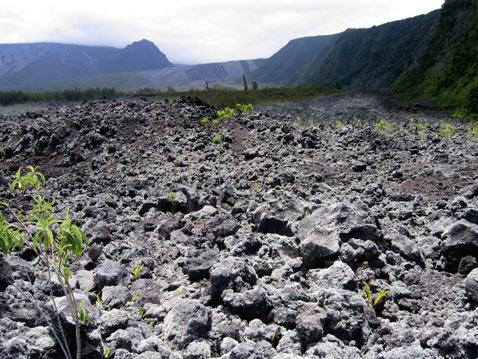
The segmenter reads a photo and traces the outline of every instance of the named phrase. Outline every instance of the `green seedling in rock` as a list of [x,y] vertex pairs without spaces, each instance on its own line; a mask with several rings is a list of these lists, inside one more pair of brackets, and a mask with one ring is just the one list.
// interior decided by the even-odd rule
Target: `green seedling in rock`
[[420,138],[420,142],[424,140],[426,135],[426,132],[429,126],[429,122],[426,120],[415,120],[414,118],[410,118],[409,123],[409,130]]
[[235,116],[236,116],[236,112],[234,109],[227,107],[222,110],[218,111],[217,112],[217,116],[220,121],[226,122]]
[[222,132],[216,132],[213,137],[213,140],[212,140],[214,144],[218,144],[218,145],[222,143],[222,137],[223,137],[221,133]]
[[358,118],[354,117],[353,122],[353,126],[356,128],[362,128],[363,126],[363,125],[362,121]]
[[174,214],[175,213],[176,207],[176,196],[175,192],[170,191],[168,194],[168,199],[171,204],[171,210]]
[[395,127],[394,123],[391,122],[384,119],[380,119],[375,125],[373,131],[378,134],[393,135],[395,131]]
[[212,122],[212,118],[209,116],[205,116],[207,117],[203,117],[200,121],[200,124],[203,125],[207,126],[208,125]]
[[376,310],[378,306],[382,305],[387,298],[391,293],[389,290],[381,290],[378,294],[374,296],[371,289],[369,284],[365,282],[363,284],[362,295],[366,301],[368,305]]
[[261,190],[262,187],[260,183],[252,183],[250,187],[252,190],[257,192]]
[[336,122],[336,129],[337,131],[341,131],[345,126],[345,123],[341,120],[340,120]]
[[467,133],[467,137],[472,140],[478,140],[478,121],[473,121],[469,123]]
[[103,352],[103,356],[105,359],[109,359],[111,355],[111,348],[107,346],[104,346]]
[[298,129],[299,128],[302,126],[302,120],[300,116],[297,116],[294,122],[294,128]]
[[[83,255],[88,243],[86,236],[83,230],[71,221],[68,208],[63,215],[59,214],[54,204],[46,199],[43,188],[46,182],[45,176],[33,166],[29,166],[25,169],[21,168],[16,172],[10,185],[11,195],[21,195],[23,200],[29,200],[29,210],[17,209],[10,202],[0,199],[0,251],[5,254],[21,249],[27,246],[35,251],[38,257],[39,263],[37,268],[45,272],[49,282],[49,287],[53,286],[51,277],[55,276],[66,298],[68,310],[75,324],[76,358],[81,359],[81,337],[80,330],[81,324],[89,320],[88,315],[82,303],[78,303],[73,293],[73,289],[70,284],[73,274],[70,265]],[[41,314],[52,330],[53,334],[65,357],[69,359],[73,359],[54,298],[50,291],[50,296],[54,309],[53,319],[49,319],[48,311],[40,306],[34,297],[17,288],[17,290],[39,309]]]
[[441,137],[450,138],[454,137],[454,136],[456,132],[456,127],[451,123],[443,123],[440,132]]
[[133,269],[131,273],[131,277],[133,281],[134,281],[140,278],[141,273],[144,267],[144,265],[142,264],[137,264]]
[[254,110],[254,106],[251,104],[239,104],[239,103],[235,105],[235,109],[240,112],[243,113],[249,113],[253,111]]

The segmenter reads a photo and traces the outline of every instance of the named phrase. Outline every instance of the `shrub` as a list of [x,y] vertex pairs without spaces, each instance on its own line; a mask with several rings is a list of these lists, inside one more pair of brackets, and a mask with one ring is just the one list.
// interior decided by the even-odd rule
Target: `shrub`
[[[88,243],[85,233],[81,228],[72,223],[68,208],[63,216],[59,215],[53,203],[47,200],[43,190],[46,181],[44,175],[32,166],[28,166],[25,171],[22,167],[17,171],[10,185],[11,194],[24,193],[23,199],[30,199],[30,208],[28,212],[13,207],[11,203],[4,200],[0,200],[0,248],[2,253],[7,254],[13,251],[19,250],[26,245],[31,246],[38,256],[42,267],[46,272],[50,285],[52,285],[51,276],[55,275],[67,299],[68,309],[75,323],[76,345],[76,358],[81,358],[81,338],[80,329],[81,323],[89,321],[88,315],[82,303],[77,303],[70,282],[73,274],[70,265],[73,260],[81,257]],[[54,326],[48,318],[53,334],[66,358],[72,358],[60,320],[57,312],[58,323]],[[62,334],[58,333],[54,327],[58,327]],[[28,297],[30,301],[35,301],[34,297]],[[13,222],[8,222],[9,217]]]
[[456,128],[453,124],[449,123],[443,123],[439,134],[443,137],[448,138],[453,138],[456,132]]
[[227,107],[222,110],[217,112],[218,119],[221,121],[227,121],[231,119],[232,117],[236,116],[236,111],[233,109],[229,107]]
[[242,113],[248,113],[253,111],[254,109],[253,105],[251,104],[241,104],[239,103],[235,105],[236,110]]
[[478,121],[473,121],[469,123],[468,126],[467,136],[469,139],[478,140]]
[[221,144],[222,142],[222,134],[220,132],[216,132],[213,137],[213,143],[216,144]]
[[388,135],[393,135],[395,131],[395,124],[382,118],[375,124],[374,128],[374,132],[377,133],[382,133]]
[[358,128],[362,128],[363,126],[362,120],[361,120],[358,118],[354,117],[353,123],[354,127]]
[[341,120],[340,120],[336,122],[336,129],[337,131],[341,131],[345,126],[345,123]]

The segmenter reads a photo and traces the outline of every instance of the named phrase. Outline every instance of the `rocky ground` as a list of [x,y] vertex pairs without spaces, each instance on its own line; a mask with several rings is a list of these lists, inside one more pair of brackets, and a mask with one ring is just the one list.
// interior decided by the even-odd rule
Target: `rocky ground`
[[[466,137],[466,124],[457,122],[457,133],[452,139],[438,135],[444,116],[405,112],[387,107],[377,98],[357,94],[335,96],[298,105],[271,106],[234,118],[225,125],[224,145],[213,144],[214,129],[199,123],[202,117],[214,114],[214,110],[194,99],[181,99],[173,102],[125,101],[101,101],[31,112],[18,116],[0,116],[0,141],[7,152],[0,164],[0,196],[15,201],[8,192],[8,181],[20,165],[34,164],[47,175],[47,190],[61,208],[70,207],[74,220],[86,230],[90,240],[89,250],[73,268],[77,298],[82,299],[91,319],[82,329],[84,358],[138,358],[385,358],[476,358],[478,354],[478,145]],[[59,358],[62,354],[39,310],[47,307],[50,292],[61,298],[62,292],[48,281],[31,249],[0,258],[0,358]],[[362,295],[363,283],[369,283],[375,295],[386,288],[392,293],[373,308]],[[375,133],[374,124],[382,117],[397,124],[395,134]],[[409,127],[409,117],[431,121],[423,137]],[[130,273],[139,263],[145,266],[136,280]],[[28,299],[28,292],[34,296],[38,307]],[[343,129],[336,126],[338,120],[345,122]]]

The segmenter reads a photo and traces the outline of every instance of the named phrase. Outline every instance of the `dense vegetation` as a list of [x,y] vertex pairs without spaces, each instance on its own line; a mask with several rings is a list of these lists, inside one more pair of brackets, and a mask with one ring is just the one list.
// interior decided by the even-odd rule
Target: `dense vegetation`
[[330,49],[327,56],[312,63],[302,70],[301,77],[307,83],[325,86],[334,86],[352,89],[377,89],[390,86],[413,62],[424,43],[430,30],[436,22],[439,14],[438,10],[428,14],[365,29],[350,29],[341,34]]
[[434,101],[442,105],[452,107],[458,107],[462,112],[478,114],[478,2],[474,0],[454,0],[445,2],[439,20],[431,38],[418,59],[394,84],[393,88],[400,97],[407,100],[417,98]]
[[0,92],[0,105],[4,106],[22,103],[50,101],[60,102],[61,101],[69,101],[90,100],[102,98],[112,98],[121,96],[124,93],[119,92],[112,88],[91,88],[86,90],[76,89],[48,92],[47,91],[41,92],[36,92],[10,91]]
[[319,54],[324,53],[336,39],[335,35],[319,36],[301,38],[292,40],[275,54],[264,62],[253,74],[254,79],[263,83],[286,84],[297,82],[297,78],[301,69],[308,64]]

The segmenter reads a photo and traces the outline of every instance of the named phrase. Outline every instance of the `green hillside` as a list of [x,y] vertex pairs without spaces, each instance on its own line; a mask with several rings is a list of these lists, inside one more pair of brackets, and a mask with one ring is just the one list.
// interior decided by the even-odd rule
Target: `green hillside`
[[429,14],[385,24],[367,29],[350,29],[339,35],[325,58],[320,56],[301,71],[299,81],[324,86],[334,86],[351,89],[376,89],[390,86],[402,72],[406,70],[414,61],[420,48],[422,47],[438,17],[440,11],[435,11]]
[[327,51],[327,49],[337,36],[329,35],[327,36],[318,36],[295,39],[291,41],[270,58],[263,63],[253,74],[254,79],[262,83],[275,84],[279,84],[283,85],[298,82],[299,72],[302,68],[310,63],[316,57],[320,54]]
[[439,20],[431,38],[416,61],[395,83],[391,88],[404,100],[417,98],[434,101],[445,106],[461,108],[465,112],[478,114],[478,0],[447,0],[443,6]]

